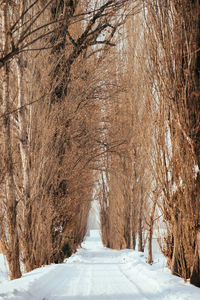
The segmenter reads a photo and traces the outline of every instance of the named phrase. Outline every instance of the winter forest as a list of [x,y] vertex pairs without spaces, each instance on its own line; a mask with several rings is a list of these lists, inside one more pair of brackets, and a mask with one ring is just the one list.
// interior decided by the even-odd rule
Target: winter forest
[[167,266],[172,273],[200,288],[200,72],[200,0],[4,0],[0,0],[0,250],[5,256],[8,263],[11,280],[22,277],[21,263],[26,273],[45,265],[62,263],[64,259],[71,256],[81,244],[86,234],[89,211],[93,200],[99,201],[102,242],[104,246],[116,250],[137,248],[140,252],[147,246],[148,252],[147,263],[153,265],[152,239],[155,234],[161,251],[167,260]]

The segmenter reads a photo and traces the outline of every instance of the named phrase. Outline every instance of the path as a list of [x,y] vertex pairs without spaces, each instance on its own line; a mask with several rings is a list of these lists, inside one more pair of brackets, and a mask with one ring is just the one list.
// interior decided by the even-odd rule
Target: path
[[25,275],[21,279],[10,282],[4,283],[0,287],[0,299],[9,300],[106,300],[193,300],[200,299],[200,290],[192,286],[184,284],[183,280],[173,276],[167,272],[163,272],[159,264],[152,267],[146,264],[142,253],[129,250],[115,251],[103,247],[99,235],[93,232],[93,236],[87,238],[78,252],[67,260],[67,263],[49,266],[35,270]]
[[84,249],[80,250],[70,261],[70,265],[72,269],[70,273],[74,275],[69,282],[69,278],[65,278],[58,286],[56,289],[47,296],[48,300],[81,299],[90,299],[95,300],[100,299],[131,300],[135,299],[140,300],[145,300],[150,299],[145,296],[140,288],[128,278],[123,269],[124,262],[122,260],[122,254],[118,251],[114,251],[104,248],[97,237],[90,237],[83,245]]

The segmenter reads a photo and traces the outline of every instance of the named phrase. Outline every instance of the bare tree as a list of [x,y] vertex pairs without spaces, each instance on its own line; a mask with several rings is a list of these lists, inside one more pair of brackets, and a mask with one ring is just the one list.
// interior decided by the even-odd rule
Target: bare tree
[[[170,251],[168,253],[169,263],[173,273],[186,278],[192,277],[191,282],[198,284],[198,273],[196,266],[197,260],[194,264],[194,244],[197,248],[196,238],[198,230],[196,226],[198,223],[199,215],[196,209],[198,201],[198,168],[199,162],[198,157],[198,143],[196,139],[199,131],[199,124],[196,123],[199,116],[199,110],[197,105],[199,78],[197,74],[198,65],[199,21],[199,2],[195,1],[191,3],[184,1],[180,3],[177,1],[158,1],[143,1],[147,4],[145,14],[147,22],[149,50],[148,55],[150,59],[151,79],[152,91],[156,92],[162,125],[165,130],[164,132],[159,125],[157,146],[158,170],[157,174],[160,174],[157,178],[161,185],[163,191],[162,204],[161,204],[164,217],[169,229],[167,241],[172,241],[167,246]],[[193,278],[192,273],[195,268],[195,274]],[[194,22],[190,22],[193,18]]]
[[[19,240],[17,222],[17,204],[16,189],[14,179],[14,165],[13,158],[12,139],[11,124],[10,115],[6,115],[10,110],[11,105],[10,92],[9,93],[10,87],[10,75],[9,66],[6,62],[2,69],[2,112],[5,116],[2,123],[3,156],[5,161],[5,178],[3,182],[4,184],[4,200],[6,203],[1,210],[1,239],[4,252],[8,261],[10,272],[10,279],[19,278],[21,275],[19,257],[20,256],[19,247]],[[8,4],[5,0],[1,5],[2,29],[2,53],[6,56],[9,50],[8,36],[9,22],[9,9]]]

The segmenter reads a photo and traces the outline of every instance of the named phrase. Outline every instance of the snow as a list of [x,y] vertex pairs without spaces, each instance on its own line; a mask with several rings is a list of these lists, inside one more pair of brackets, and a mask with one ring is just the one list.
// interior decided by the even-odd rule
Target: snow
[[[82,248],[75,254],[68,259],[63,264],[46,266],[25,274],[19,279],[12,281],[8,281],[8,279],[3,277],[6,274],[2,271],[0,274],[0,299],[15,300],[77,300],[158,300],[200,300],[200,289],[186,283],[181,279],[170,274],[169,270],[165,268],[165,260],[162,255],[157,255],[155,262],[152,266],[146,264],[145,254],[128,249],[120,251],[111,250],[103,247],[100,237],[99,231],[95,230],[88,236],[82,244]],[[1,270],[3,269],[1,264]]]
[[0,285],[1,283],[1,282],[9,279],[9,274],[8,276],[9,271],[7,270],[9,270],[7,262],[4,256],[2,255],[4,254],[0,254]]

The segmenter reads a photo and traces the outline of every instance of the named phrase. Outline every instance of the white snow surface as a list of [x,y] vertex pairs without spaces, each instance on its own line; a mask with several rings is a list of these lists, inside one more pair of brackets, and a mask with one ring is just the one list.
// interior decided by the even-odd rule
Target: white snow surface
[[62,264],[46,266],[25,274],[20,279],[9,281],[2,270],[2,265],[0,265],[0,299],[17,300],[95,300],[168,300],[200,300],[200,289],[186,283],[181,279],[170,274],[169,270],[164,267],[164,260],[161,255],[157,256],[153,265],[151,266],[146,263],[144,254],[133,250],[127,250],[116,251],[103,247],[100,237],[99,231],[91,231],[90,236],[86,238],[79,250]]

